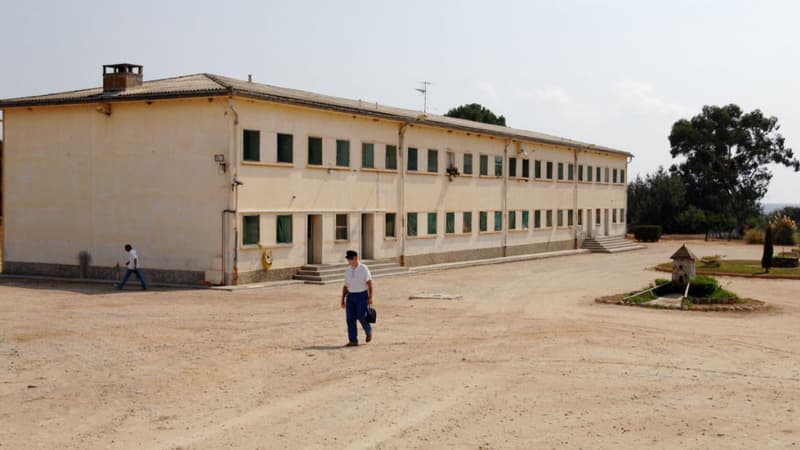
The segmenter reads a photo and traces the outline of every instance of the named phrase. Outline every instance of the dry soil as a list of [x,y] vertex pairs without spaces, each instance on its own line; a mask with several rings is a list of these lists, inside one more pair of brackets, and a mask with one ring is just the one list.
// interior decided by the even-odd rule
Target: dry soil
[[[347,349],[344,314],[339,307],[340,286],[292,286],[233,292],[210,290],[136,290],[135,279],[125,292],[112,291],[110,286],[0,280],[0,449],[63,448],[155,448],[159,449],[402,448],[800,448],[800,281],[720,278],[728,290],[774,304],[772,311],[757,313],[713,313],[659,310],[594,304],[596,296],[634,290],[663,275],[650,269],[677,249],[679,242],[651,244],[646,250],[611,255],[591,254],[376,279],[376,305],[380,315],[372,343]],[[689,246],[698,256],[759,257],[760,247],[736,244],[691,242]],[[457,300],[408,300],[411,293],[436,292],[463,296]]]

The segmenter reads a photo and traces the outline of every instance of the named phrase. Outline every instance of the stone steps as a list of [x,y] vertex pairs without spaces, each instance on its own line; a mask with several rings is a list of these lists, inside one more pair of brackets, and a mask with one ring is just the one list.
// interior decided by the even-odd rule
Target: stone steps
[[588,250],[593,253],[615,253],[636,250],[645,248],[644,246],[627,240],[621,236],[602,236],[604,237],[589,238],[585,239],[581,247]]
[[[344,272],[348,265],[344,263],[338,264],[304,265],[293,277],[293,279],[302,281],[308,284],[322,284],[343,283]],[[394,275],[410,274],[408,267],[404,267],[393,261],[387,260],[363,261],[363,263],[369,267],[371,275],[375,278]]]

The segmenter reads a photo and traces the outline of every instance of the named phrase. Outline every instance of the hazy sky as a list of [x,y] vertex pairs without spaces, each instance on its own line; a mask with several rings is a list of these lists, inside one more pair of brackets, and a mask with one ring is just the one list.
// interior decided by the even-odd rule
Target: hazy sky
[[[461,1],[168,1],[72,1],[0,0],[0,99],[100,86],[102,64],[129,62],[144,65],[145,80],[204,72],[245,79],[251,73],[254,81],[422,110],[422,97],[414,90],[419,80],[430,80],[428,111],[440,114],[462,103],[478,102],[507,117],[508,125],[622,149],[634,153],[631,175],[648,173],[671,162],[667,137],[673,121],[699,113],[702,105],[736,103],[746,110],[757,108],[778,118],[788,145],[800,153],[800,2],[786,1]],[[800,174],[777,168],[766,202],[800,202]]]

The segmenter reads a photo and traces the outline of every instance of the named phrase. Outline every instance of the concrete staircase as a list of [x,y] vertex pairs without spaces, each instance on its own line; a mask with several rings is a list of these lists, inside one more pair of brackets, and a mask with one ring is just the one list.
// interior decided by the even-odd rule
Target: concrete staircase
[[[293,279],[303,281],[307,284],[322,284],[343,283],[344,271],[348,265],[345,263],[337,264],[324,264],[304,265],[293,277]],[[400,265],[392,260],[366,260],[361,262],[368,267],[373,278],[377,278],[385,276],[405,274],[409,273],[409,269]]]
[[585,239],[581,247],[588,250],[593,253],[614,253],[641,249],[645,248],[644,246],[627,240],[622,236],[600,236],[602,237],[589,238]]

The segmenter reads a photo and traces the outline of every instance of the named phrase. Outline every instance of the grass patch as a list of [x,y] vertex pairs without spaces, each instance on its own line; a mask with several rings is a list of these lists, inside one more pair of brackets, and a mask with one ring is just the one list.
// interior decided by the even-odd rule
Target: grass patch
[[[651,291],[648,291],[633,297],[626,299],[626,302],[630,303],[639,304],[649,302],[659,297]],[[637,292],[632,292],[626,295],[631,295]]]
[[[768,277],[783,278],[796,278],[800,279],[800,267],[790,268],[785,268],[775,267],[771,268],[769,273],[765,273],[759,260],[720,260],[720,266],[712,268],[702,267],[702,264],[698,264],[695,272],[699,275],[724,275],[728,274],[735,275],[756,275]],[[671,272],[672,268],[672,261],[658,265],[657,268],[663,270]]]

